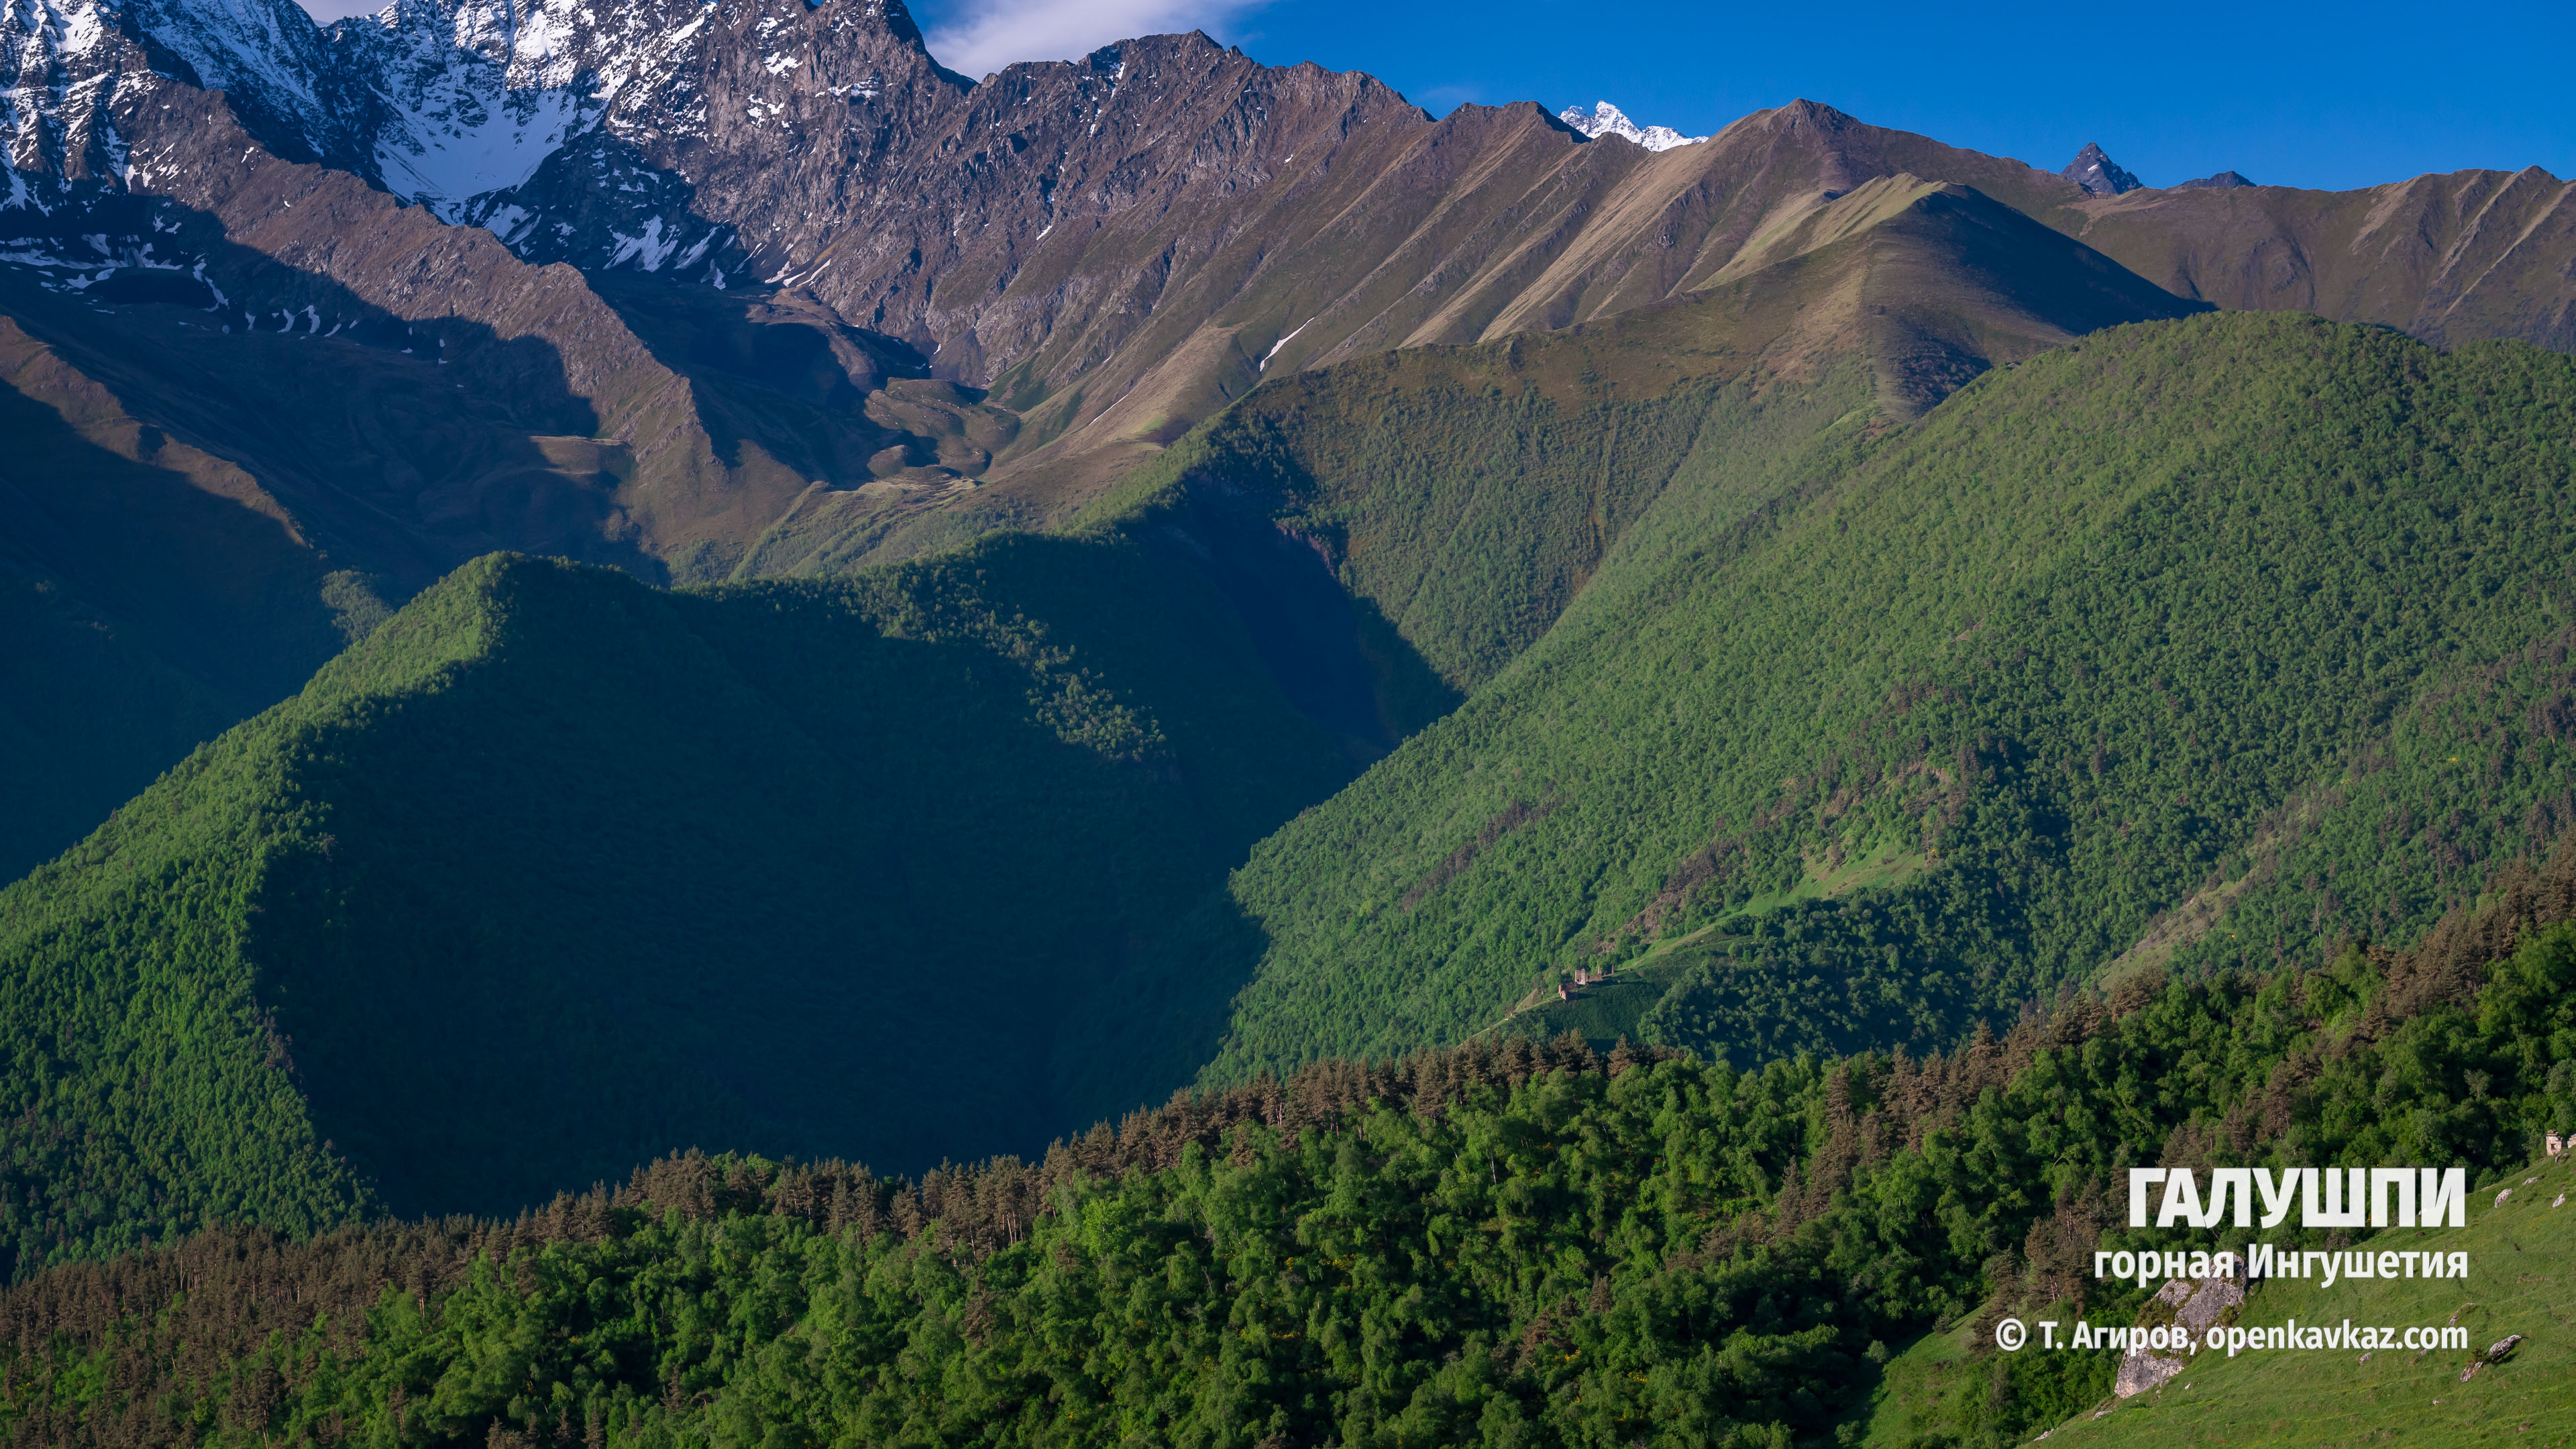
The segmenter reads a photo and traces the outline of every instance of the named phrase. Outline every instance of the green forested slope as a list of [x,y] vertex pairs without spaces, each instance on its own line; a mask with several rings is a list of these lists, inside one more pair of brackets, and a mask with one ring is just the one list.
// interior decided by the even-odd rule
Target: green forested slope
[[[2030,268],[2030,226],[1933,187],[1890,198],[1871,227],[1606,329],[1379,361],[1270,385],[1099,504],[1075,535],[1018,535],[852,577],[664,594],[609,575],[515,560],[474,566],[329,668],[304,695],[207,748],[80,848],[0,896],[0,1029],[9,1032],[7,1236],[23,1262],[96,1252],[226,1215],[302,1231],[380,1204],[421,1211],[522,1203],[681,1146],[866,1154],[894,1166],[1025,1143],[1189,1079],[1460,1037],[1497,1019],[1540,971],[1655,952],[1666,993],[1635,1034],[1740,1056],[1946,1041],[2150,936],[2135,964],[2233,954],[2257,908],[2316,939],[2418,927],[2488,861],[2555,826],[2563,651],[2492,669],[2550,629],[2568,434],[2565,360],[2498,346],[2442,358],[2390,334],[2248,317],[2128,328],[2019,365],[1908,425],[1890,403],[2163,301],[2062,237]],[[2327,871],[2391,791],[2422,821],[2368,881]],[[2475,813],[2442,792],[2455,738],[2485,730],[2523,740],[2483,773]],[[1338,785],[1482,680],[1475,699],[1327,802]]]
[[2233,315],[2115,329],[1984,378],[1910,427],[1825,458],[1770,505],[1603,575],[1544,638],[1462,708],[1257,848],[1232,893],[1266,948],[1211,1078],[1233,1081],[1262,1066],[1458,1037],[1493,1021],[1542,974],[1688,941],[1705,958],[1664,1017],[1666,1040],[1763,1056],[1804,1048],[1935,1042],[2108,964],[2156,928],[2153,957],[2258,961],[2347,936],[2405,937],[2473,887],[2476,869],[2548,834],[2569,804],[2570,479],[2576,478],[2576,361],[2514,344],[2481,344],[2446,356],[2391,332],[2284,317]]
[[[12,1122],[1,1202],[6,1251],[25,1262],[108,1249],[227,1217],[303,1232],[382,1203],[407,1211],[499,1210],[693,1144],[866,1153],[893,1164],[1024,1143],[1188,1079],[1224,995],[1131,998],[1121,979],[1136,940],[1205,895],[1252,840],[1347,776],[1345,757],[1288,706],[1205,579],[1120,541],[1022,538],[856,580],[667,594],[607,571],[496,556],[459,570],[322,672],[302,694],[204,746],[86,842],[0,894],[0,1116]],[[1086,1011],[1184,1019],[1105,1062],[1083,1048]]]
[[[2325,969],[2233,970],[2170,984],[2135,979],[1942,1057],[1776,1061],[1759,1071],[1515,1039],[1369,1065],[1335,1062],[1133,1115],[1047,1153],[890,1181],[848,1164],[684,1156],[509,1221],[383,1224],[296,1243],[236,1230],[103,1264],[69,1264],[0,1292],[0,1432],[30,1448],[117,1444],[1090,1445],[1104,1442],[1536,1446],[2015,1445],[2106,1397],[2114,1354],[1971,1351],[1931,1386],[1895,1379],[1927,1332],[2075,1304],[2097,1324],[2135,1321],[2143,1291],[2089,1278],[2092,1248],[2208,1248],[2204,1233],[2123,1228],[2127,1165],[2397,1161],[2470,1168],[2481,1189],[2520,1181],[2539,1132],[2576,1121],[2576,851],[2541,872],[2517,867],[2413,952],[2349,952]],[[2113,1429],[2173,1425],[2172,1404],[2119,1410]],[[2310,1384],[2346,1387],[2363,1375],[2333,1359],[2305,1366]],[[2509,1365],[2478,1387],[2530,1391]]]
[[[1362,585],[1437,578],[1498,536],[1547,550],[1647,416],[1674,424],[1666,464],[1696,497],[1775,481],[1743,459],[1788,453],[1867,395],[1858,360],[1810,385],[1713,384],[1628,401],[1592,363],[1652,391],[1670,383],[1662,334],[1548,348],[1524,378],[1508,345],[1395,377],[1365,366],[1330,394],[1347,424],[1388,400],[1419,423],[1459,366],[1511,382],[1435,433],[1306,431],[1351,466],[1340,486],[1405,524],[1519,498],[1500,530],[1378,552],[1398,566],[1338,575],[1309,497],[1260,470],[1305,456],[1273,439],[1176,450],[1194,487],[1145,480],[1078,538],[999,537],[958,556],[820,581],[671,597],[520,562],[460,577],[326,673],[306,696],[209,749],[85,846],[0,897],[7,1030],[30,1046],[8,1088],[34,1128],[12,1166],[9,1237],[29,1260],[100,1250],[226,1215],[303,1231],[382,1201],[411,1210],[508,1206],[684,1145],[862,1152],[896,1165],[1022,1142],[1170,1089],[1205,1063],[1251,955],[1218,885],[1256,839],[1456,700]],[[1409,626],[1434,648],[1526,606],[1527,554]],[[1533,475],[1457,491],[1429,474],[1520,432],[1591,439],[1579,468],[1551,473],[1554,445],[1514,453]],[[1752,288],[1664,318],[1666,330],[1795,317],[1803,291]],[[183,1089],[152,1056],[224,1078]],[[1564,558],[1595,559],[1616,538],[1584,531]],[[263,1185],[287,1153],[308,1185]],[[123,1008],[179,994],[156,1021]],[[1403,464],[1375,494],[1361,488],[1388,459]]]
[[1731,454],[1774,443],[1743,436],[1768,409],[1797,418],[1795,437],[1869,404],[1866,368],[1854,362],[1821,379],[1763,387],[1744,380],[1695,379],[1641,396],[1574,382],[1597,363],[1566,338],[1463,350],[1420,349],[1289,379],[1257,393],[1215,423],[1186,463],[1193,485],[1241,487],[1270,506],[1279,526],[1325,556],[1375,624],[1411,642],[1450,690],[1463,694],[1484,685],[1547,631],[1633,524],[1668,488],[1699,492],[1702,476]]

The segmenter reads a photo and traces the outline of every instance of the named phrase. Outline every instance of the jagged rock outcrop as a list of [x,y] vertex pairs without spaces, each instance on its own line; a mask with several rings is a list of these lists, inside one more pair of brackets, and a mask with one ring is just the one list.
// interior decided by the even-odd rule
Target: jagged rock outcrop
[[2231,169],[2218,172],[2210,176],[2185,181],[2177,184],[2179,189],[2228,189],[2254,186],[2258,183]]
[[2095,195],[2117,195],[2142,188],[2143,184],[2137,177],[2114,162],[2097,143],[2088,143],[2059,174]]
[[[2245,1301],[2245,1291],[2239,1280],[2215,1277],[2201,1280],[2177,1279],[2170,1281],[2145,1306],[2136,1324],[2141,1330],[2171,1326],[2185,1332],[2193,1343],[2202,1342],[2213,1327],[2229,1321]],[[2189,1366],[2190,1358],[2184,1351],[2134,1347],[2120,1357],[2113,1392],[2121,1399],[2162,1387]]]
[[265,149],[289,159],[349,162],[381,120],[365,96],[343,86],[326,37],[292,0],[71,0],[71,4],[20,0],[0,8],[0,123],[8,130],[7,166],[28,175],[104,176],[123,172],[131,139],[117,131],[108,115],[120,96],[165,77],[196,87],[225,92],[234,115]]

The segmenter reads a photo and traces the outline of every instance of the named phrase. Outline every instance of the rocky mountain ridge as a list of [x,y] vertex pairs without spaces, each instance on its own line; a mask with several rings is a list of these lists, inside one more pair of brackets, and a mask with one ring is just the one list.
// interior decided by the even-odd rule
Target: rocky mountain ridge
[[[2188,298],[2387,322],[2439,340],[2501,333],[2565,347],[2570,285],[2547,260],[2570,231],[2564,182],[2526,172],[2504,219],[2484,198],[2498,172],[2417,179],[2442,198],[2347,192],[2325,208],[2178,196],[2253,187],[2144,188],[2093,145],[2060,175],[1876,128],[1808,101],[1749,117],[1693,145],[1598,106],[1579,128],[1526,106],[1464,107],[1437,121],[1364,74],[1263,66],[1198,34],[1125,41],[1075,63],[1018,64],[976,85],[938,65],[901,0],[619,0],[613,4],[411,0],[318,30],[287,0],[80,0],[40,21],[22,13],[11,82],[13,198],[55,179],[132,177],[115,98],[160,77],[221,86],[242,127],[274,154],[345,170],[444,219],[487,227],[523,259],[721,287],[786,288],[918,350],[941,378],[986,389],[1028,423],[994,461],[1062,479],[1108,475],[1280,366],[1563,325],[1679,294],[1734,263],[1748,242],[1874,177],[1908,174],[1975,186]],[[2328,232],[2389,225],[2383,207],[2425,206],[2411,244],[2336,247]],[[2490,309],[2445,294],[2455,286],[2496,294]],[[1584,144],[1623,125],[1636,148]],[[2366,300],[2332,284],[2358,269]]]
[[[507,547],[615,564],[667,583],[844,568],[922,553],[991,529],[1059,523],[1202,420],[1284,370],[1587,325],[1747,283],[1835,245],[1875,245],[1926,185],[2011,209],[2182,304],[2309,312],[2400,327],[2442,345],[2499,336],[2576,350],[2576,201],[2546,172],[2459,172],[2342,194],[2246,185],[2092,191],[2062,176],[1795,101],[1662,151],[1585,134],[1528,102],[1431,116],[1365,74],[1261,65],[1198,34],[1125,41],[1076,62],[1017,65],[974,84],[938,65],[899,0],[410,1],[323,29],[287,0],[69,0],[1,11],[0,350],[30,448],[0,463],[0,488],[52,521],[0,543],[0,584],[24,587],[68,660],[102,629],[118,643],[135,714],[172,722],[106,775],[25,816],[94,821],[215,720],[260,707],[367,619],[469,556]],[[1885,401],[1910,414],[2000,353],[1964,334],[1929,349]],[[1946,260],[1904,284],[1913,299],[2008,297],[2044,285],[2035,275],[1952,275]],[[1915,346],[1855,326],[1835,346]]]

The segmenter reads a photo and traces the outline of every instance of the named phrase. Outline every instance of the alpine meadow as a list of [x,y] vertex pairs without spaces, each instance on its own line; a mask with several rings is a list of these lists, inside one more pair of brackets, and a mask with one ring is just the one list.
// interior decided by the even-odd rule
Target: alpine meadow
[[2026,1444],[2431,1445],[2576,1441],[2576,312],[2576,185],[2531,166],[2320,192],[2215,175],[2151,187],[2094,144],[2053,172],[1793,100],[1695,138],[1610,105],[1420,107],[1364,72],[1266,64],[1194,31],[963,76],[898,0],[415,0],[323,25],[288,0],[73,0],[0,14],[0,165],[0,1441],[30,1449],[846,1449],[1134,1444],[1214,1449],[1995,1449]]

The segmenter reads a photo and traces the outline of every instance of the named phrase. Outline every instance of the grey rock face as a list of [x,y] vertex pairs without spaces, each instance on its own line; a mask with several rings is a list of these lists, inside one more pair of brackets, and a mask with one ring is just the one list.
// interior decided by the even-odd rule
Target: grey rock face
[[[856,321],[923,346],[943,375],[980,384],[1060,340],[1064,377],[1119,349],[1156,311],[1162,292],[1241,229],[1240,203],[1299,164],[1322,170],[1369,124],[1429,127],[1429,118],[1373,79],[1307,66],[1270,70],[1197,34],[1134,41],[1073,63],[1015,65],[977,87],[935,63],[901,0],[536,0],[401,0],[379,16],[341,21],[330,30],[334,83],[366,98],[376,128],[358,168],[451,221],[488,225],[525,258],[739,285],[744,279],[805,290]],[[1014,292],[1030,271],[1064,275],[1063,286]]]
[[[2215,1277],[2201,1280],[2177,1279],[2168,1282],[2150,1302],[2139,1326],[2169,1323],[2185,1329],[2198,1341],[2231,1310],[2245,1302],[2244,1288],[2239,1280]],[[2123,1354],[2115,1380],[2115,1395],[2126,1398],[2161,1386],[2187,1368],[2190,1359],[2180,1354],[2148,1350]]]
[[737,280],[750,265],[729,243],[735,229],[701,215],[696,188],[676,174],[650,164],[634,144],[601,128],[548,155],[525,185],[476,195],[442,209],[451,220],[486,227],[530,263],[566,262],[592,270],[626,269],[726,287],[728,269]]
[[[1383,118],[1421,126],[1428,119],[1374,80],[1306,67],[1274,72],[1197,35],[1142,40],[1072,64],[1018,65],[974,89],[933,63],[899,4],[763,0],[700,12],[706,29],[651,83],[628,81],[608,103],[595,133],[547,158],[526,182],[465,202],[460,218],[498,218],[522,255],[594,268],[673,269],[804,288],[859,322],[935,350],[942,374],[982,384],[1067,330],[1096,332],[1077,350],[1104,356],[1149,317],[1174,276],[1241,226],[1234,204],[1302,153],[1322,163],[1349,130]],[[1066,288],[1035,296],[1008,295],[1030,270],[1080,272]]]
[[2144,185],[2135,175],[2118,166],[2097,143],[2089,143],[2059,174],[2097,195],[2116,195],[2139,189]]
[[[2230,1310],[2243,1304],[2246,1296],[2240,1281],[2232,1278],[2212,1278],[2178,1285],[2185,1290],[2176,1313],[2176,1320],[2196,1337],[2203,1335]],[[2165,1293],[2175,1293],[2175,1285],[2169,1285]]]
[[291,160],[347,164],[363,155],[366,138],[382,124],[369,96],[346,86],[325,38],[294,0],[75,0],[61,5],[0,5],[0,122],[8,129],[6,165],[20,174],[83,177],[121,175],[133,163],[132,137],[120,134],[107,118],[118,102],[165,79],[224,92],[233,113],[266,150]]
[[2187,1364],[2185,1359],[2150,1352],[2123,1355],[2113,1384],[2116,1397],[2126,1398],[2158,1388],[2183,1371]]
[[2178,183],[2178,189],[2228,189],[2252,187],[2258,184],[2234,170],[2224,170],[2209,176]]

